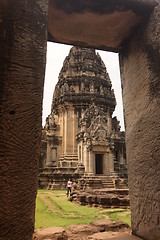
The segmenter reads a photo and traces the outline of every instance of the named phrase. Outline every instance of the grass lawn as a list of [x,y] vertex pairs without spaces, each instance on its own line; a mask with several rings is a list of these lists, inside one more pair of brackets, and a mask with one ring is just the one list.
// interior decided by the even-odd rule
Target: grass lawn
[[120,220],[126,222],[130,225],[130,212],[129,210],[117,209],[102,209],[91,207],[93,208],[91,208],[87,206],[81,206],[71,202],[67,200],[66,194],[66,190],[52,190],[54,191],[48,190],[39,190],[38,193],[36,203],[35,229],[36,228],[44,228],[53,226],[60,226],[65,227],[74,224],[88,224],[93,221],[100,219],[105,219],[106,215],[113,219],[114,220]]

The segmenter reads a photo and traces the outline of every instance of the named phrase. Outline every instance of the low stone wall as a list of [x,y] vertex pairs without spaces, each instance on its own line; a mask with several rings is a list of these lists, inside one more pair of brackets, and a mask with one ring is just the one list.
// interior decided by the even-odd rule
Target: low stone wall
[[75,191],[71,193],[70,201],[76,202],[81,205],[85,205],[97,207],[108,208],[130,208],[129,190],[127,189],[111,189],[107,190],[102,189],[100,190],[96,189],[98,190]]

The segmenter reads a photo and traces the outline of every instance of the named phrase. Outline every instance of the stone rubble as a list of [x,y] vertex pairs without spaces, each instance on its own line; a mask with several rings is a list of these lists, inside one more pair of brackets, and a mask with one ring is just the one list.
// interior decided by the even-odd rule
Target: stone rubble
[[104,190],[94,189],[95,190],[88,189],[90,190],[80,191],[78,190],[71,193],[71,198],[70,196],[69,200],[77,203],[81,205],[87,205],[91,207],[94,206],[94,207],[111,208],[130,208],[130,204],[129,191],[128,189],[102,189]]
[[36,230],[33,236],[33,240],[103,240],[108,239],[108,240],[112,239],[117,240],[141,240],[141,239],[135,236],[131,235],[131,230],[129,226],[125,223],[121,222],[115,222],[108,218],[109,219],[102,220],[98,220],[87,225],[86,224],[78,225],[72,225],[66,228],[58,227],[54,227],[43,229]]

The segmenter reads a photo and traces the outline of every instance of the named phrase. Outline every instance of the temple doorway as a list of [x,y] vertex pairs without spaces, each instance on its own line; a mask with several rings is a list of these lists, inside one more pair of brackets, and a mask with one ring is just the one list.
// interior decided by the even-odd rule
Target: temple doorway
[[103,174],[103,154],[95,154],[95,162],[96,170],[96,174]]

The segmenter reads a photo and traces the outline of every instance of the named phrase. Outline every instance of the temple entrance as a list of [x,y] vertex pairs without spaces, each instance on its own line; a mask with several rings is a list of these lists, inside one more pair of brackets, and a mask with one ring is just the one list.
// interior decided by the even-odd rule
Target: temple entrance
[[96,170],[96,174],[103,174],[103,154],[95,154],[95,160]]

